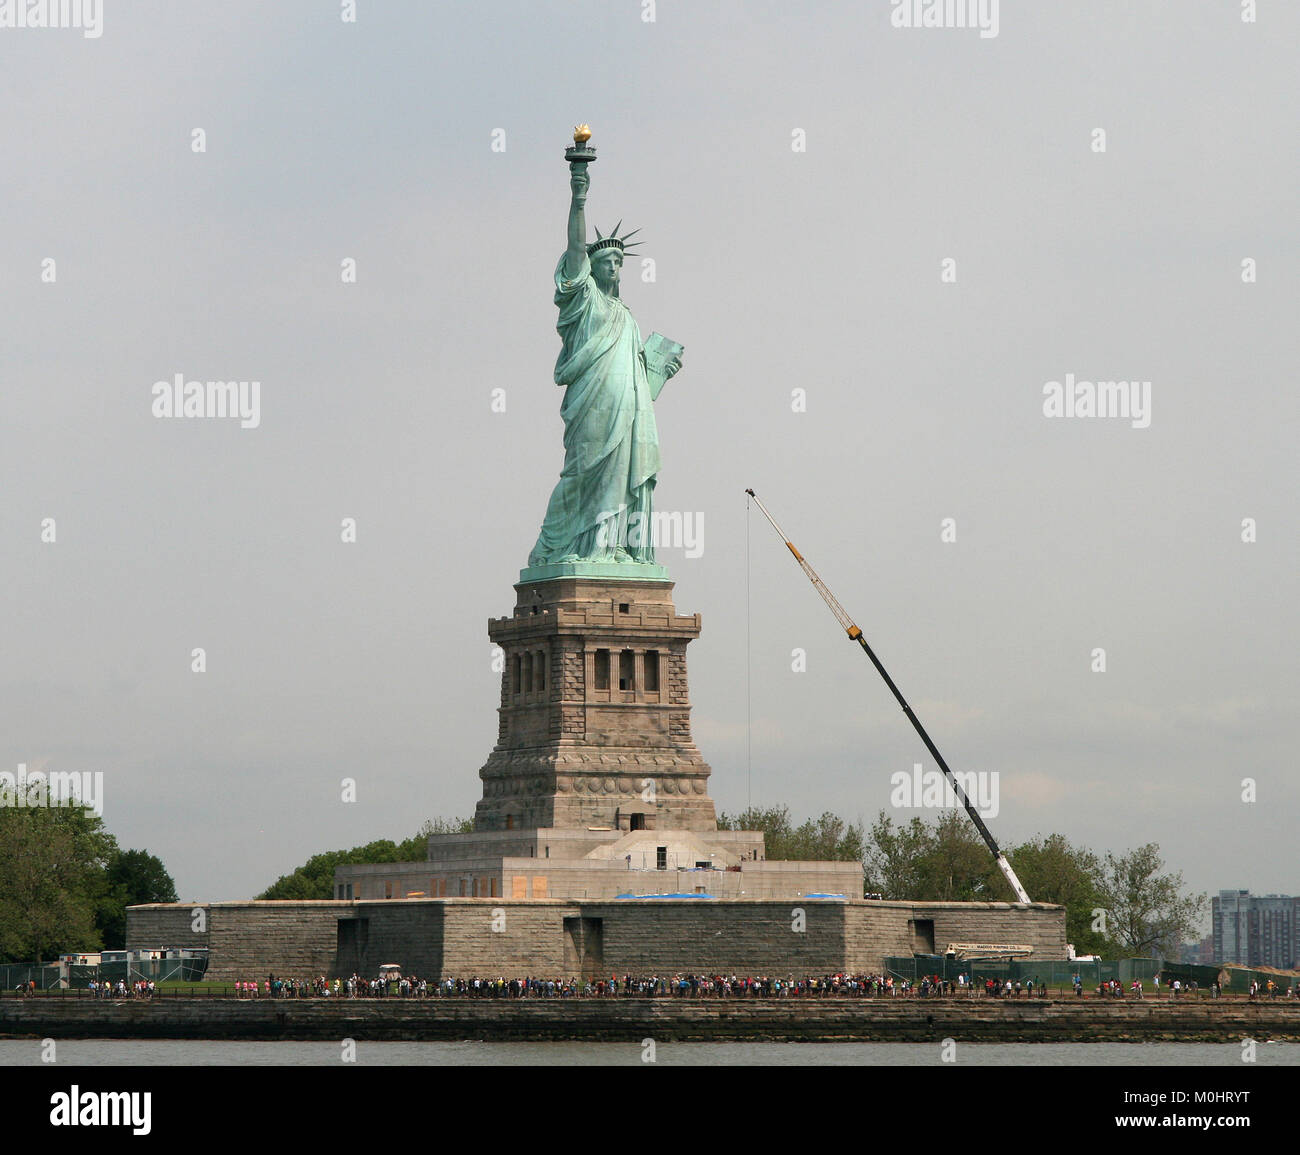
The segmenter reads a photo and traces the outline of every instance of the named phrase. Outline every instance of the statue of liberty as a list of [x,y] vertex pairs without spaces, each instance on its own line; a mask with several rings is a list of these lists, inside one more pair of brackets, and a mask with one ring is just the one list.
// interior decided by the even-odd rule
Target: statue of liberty
[[680,346],[655,334],[643,345],[638,325],[619,295],[620,274],[631,233],[618,236],[621,220],[610,234],[587,244],[585,205],[594,150],[584,146],[591,133],[582,125],[575,133],[575,148],[568,151],[572,197],[568,217],[568,245],[554,272],[555,297],[562,348],[554,370],[554,382],[566,390],[560,411],[564,424],[565,461],[528,564],[530,568],[565,563],[655,563],[651,528],[652,496],[660,459],[653,403],[664,383],[680,369]]

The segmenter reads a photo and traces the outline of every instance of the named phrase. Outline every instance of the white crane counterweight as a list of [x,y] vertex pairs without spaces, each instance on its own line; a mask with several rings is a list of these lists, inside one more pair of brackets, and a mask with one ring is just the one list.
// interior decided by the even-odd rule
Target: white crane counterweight
[[941,754],[860,630],[804,557],[784,533],[752,489],[745,490],[781,538],[851,640],[856,641],[866,653],[945,775],[996,861],[998,866],[1020,902],[1031,903],[1030,899],[1007,859]]

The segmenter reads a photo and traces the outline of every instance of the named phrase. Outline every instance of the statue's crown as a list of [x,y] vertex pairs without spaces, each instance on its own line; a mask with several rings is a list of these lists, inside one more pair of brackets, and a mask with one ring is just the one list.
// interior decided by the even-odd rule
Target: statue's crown
[[598,228],[595,230],[597,239],[586,247],[589,258],[600,250],[610,248],[616,248],[625,253],[630,249],[638,246],[642,242],[627,243],[630,238],[641,230],[636,229],[620,237],[618,233],[622,223],[621,219],[608,236],[603,236]]

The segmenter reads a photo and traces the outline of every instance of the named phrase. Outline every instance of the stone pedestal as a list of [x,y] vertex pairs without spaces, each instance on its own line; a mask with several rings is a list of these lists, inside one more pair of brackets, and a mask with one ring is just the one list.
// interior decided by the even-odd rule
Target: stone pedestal
[[691,738],[685,647],[700,634],[700,615],[680,616],[672,605],[672,581],[571,576],[519,583],[513,616],[489,621],[489,637],[505,652],[497,746],[480,772],[484,794],[475,811],[475,832],[499,832],[543,828],[592,829],[622,832],[659,829],[716,831],[716,813],[707,789],[710,771]]

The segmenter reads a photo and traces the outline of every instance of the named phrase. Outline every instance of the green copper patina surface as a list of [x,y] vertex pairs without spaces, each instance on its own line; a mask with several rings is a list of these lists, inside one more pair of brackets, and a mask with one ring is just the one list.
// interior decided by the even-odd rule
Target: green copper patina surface
[[571,162],[568,246],[554,271],[555,303],[559,309],[557,328],[563,345],[554,370],[554,382],[565,389],[561,410],[564,425],[565,463],[548,505],[540,533],[519,580],[534,581],[566,576],[666,580],[667,569],[655,563],[652,529],[652,496],[661,460],[653,404],[664,383],[680,369],[680,357],[671,355],[666,363],[647,362],[646,347],[635,319],[618,294],[627,236],[612,234],[587,244],[585,205],[589,179],[587,162]]

